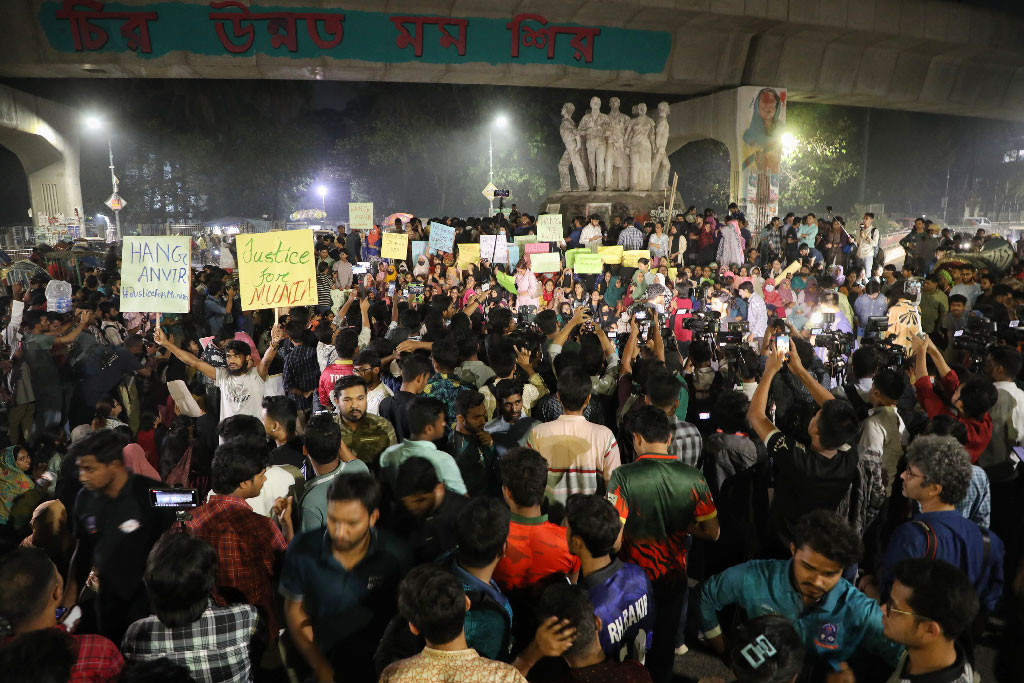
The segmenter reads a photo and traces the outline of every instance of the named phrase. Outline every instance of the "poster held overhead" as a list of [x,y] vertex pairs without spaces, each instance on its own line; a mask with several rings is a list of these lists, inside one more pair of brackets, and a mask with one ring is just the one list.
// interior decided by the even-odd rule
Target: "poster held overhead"
[[561,214],[544,214],[537,217],[537,240],[543,242],[558,242],[563,239],[562,218]]
[[238,258],[240,292],[243,310],[316,305],[318,301],[317,293],[313,230],[309,229],[249,234],[239,234],[236,238]]
[[381,258],[403,260],[407,258],[408,254],[408,246],[409,238],[408,234],[402,233],[384,233],[382,237],[382,245]]
[[125,236],[122,249],[121,290],[119,309],[125,312],[144,312],[189,313],[191,281],[191,238],[187,236],[171,236],[149,237]]
[[441,223],[430,222],[429,245],[430,254],[439,252],[452,253],[454,249],[455,228]]
[[373,228],[373,203],[359,203],[349,202],[349,227],[360,230],[369,230]]

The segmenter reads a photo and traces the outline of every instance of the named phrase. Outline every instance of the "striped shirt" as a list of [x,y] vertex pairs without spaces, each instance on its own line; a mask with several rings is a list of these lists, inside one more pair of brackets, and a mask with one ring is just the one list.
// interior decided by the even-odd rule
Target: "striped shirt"
[[527,440],[527,446],[539,452],[548,461],[548,482],[546,496],[549,502],[559,502],[564,505],[568,497],[575,493],[596,494],[600,488],[605,490],[612,473],[620,464],[620,455],[616,439],[607,427],[589,422],[581,415],[563,415],[552,422],[539,424],[532,429]]

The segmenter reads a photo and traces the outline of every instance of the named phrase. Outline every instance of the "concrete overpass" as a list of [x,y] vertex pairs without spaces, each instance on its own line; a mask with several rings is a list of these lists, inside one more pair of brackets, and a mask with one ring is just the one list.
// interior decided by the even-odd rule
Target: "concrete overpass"
[[136,0],[5,0],[0,13],[8,30],[0,46],[0,77],[261,78],[446,82],[633,91],[663,93],[669,101],[746,85],[772,85],[787,88],[791,100],[1011,119],[1024,118],[1024,20],[983,1],[919,0],[476,0],[278,0],[180,1]]
[[82,200],[79,171],[79,115],[70,108],[0,85],[0,144],[14,152],[24,167],[29,182],[31,207],[33,212],[32,223],[36,225],[49,219],[60,222],[64,219],[74,223],[76,211],[82,212]]

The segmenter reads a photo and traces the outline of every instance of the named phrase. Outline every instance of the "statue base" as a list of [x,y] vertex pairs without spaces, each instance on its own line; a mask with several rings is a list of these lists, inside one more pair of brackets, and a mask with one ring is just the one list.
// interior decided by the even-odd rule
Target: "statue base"
[[[624,222],[635,221],[643,222],[661,220],[668,224],[670,196],[669,191],[578,191],[553,193],[540,204],[540,213],[560,213],[563,218],[563,227],[569,226],[575,216],[587,217],[592,214],[599,215],[607,228],[611,222],[611,216],[616,215],[621,216]],[[672,210],[672,214],[686,212],[680,194],[676,192]]]

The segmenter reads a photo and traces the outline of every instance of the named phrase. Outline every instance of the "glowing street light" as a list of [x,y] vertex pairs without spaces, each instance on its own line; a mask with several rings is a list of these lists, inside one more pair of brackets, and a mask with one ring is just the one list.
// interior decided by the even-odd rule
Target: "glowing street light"
[[[492,133],[494,128],[504,129],[509,125],[509,118],[504,114],[500,114],[496,116],[488,130],[489,173],[489,183],[493,183],[493,150]],[[489,216],[493,216],[493,192],[492,197],[489,203]]]
[[322,208],[326,216],[325,197],[328,191],[325,185],[319,185],[316,189],[318,193],[321,197],[322,203]]
[[794,152],[800,141],[791,133],[787,132],[783,134],[781,139],[783,155],[788,156]]
[[[109,167],[111,175],[112,189],[113,195],[117,195],[118,187],[118,182],[115,171],[110,131],[102,117],[94,114],[85,115],[84,121],[85,127],[91,131],[99,131],[107,129],[108,152],[109,158]],[[114,208],[116,227],[116,240],[121,241],[121,227],[119,214],[120,208]]]

